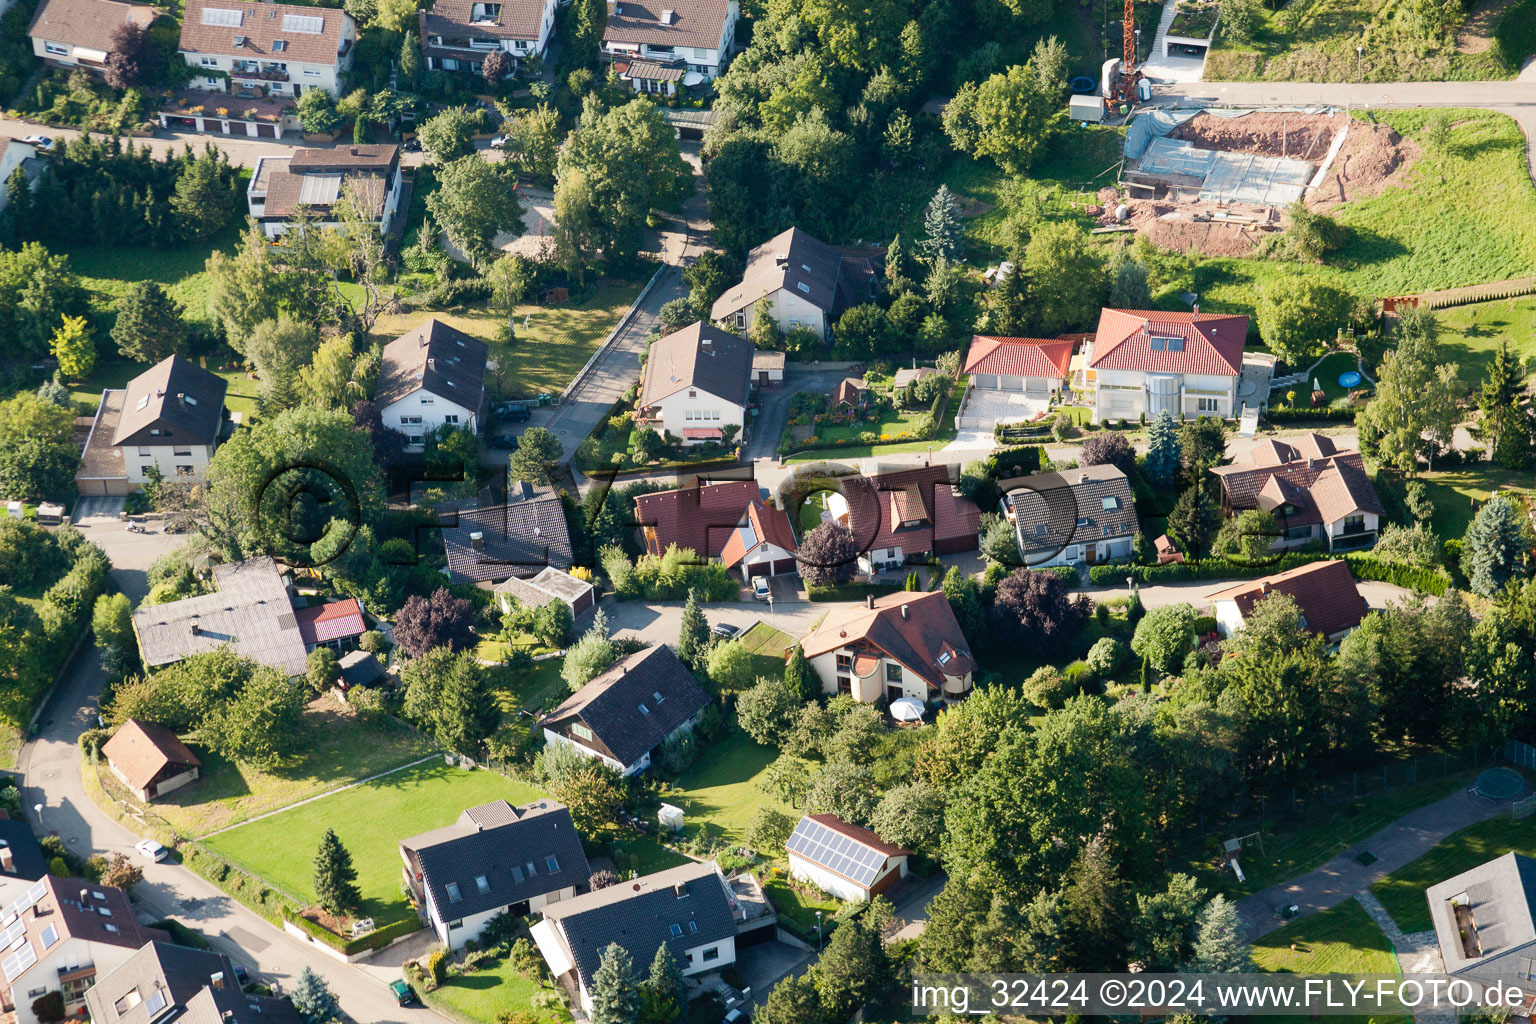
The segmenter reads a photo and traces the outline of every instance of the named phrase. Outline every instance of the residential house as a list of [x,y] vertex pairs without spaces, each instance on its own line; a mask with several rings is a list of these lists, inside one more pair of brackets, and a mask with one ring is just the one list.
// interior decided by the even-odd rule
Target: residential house
[[824,693],[848,693],[861,702],[892,701],[909,697],[925,702],[959,699],[969,694],[977,664],[943,591],[893,593],[877,598],[869,595],[864,604],[838,605],[799,642],[803,652],[821,680]]
[[786,353],[782,351],[764,351],[754,351],[751,370],[753,387],[760,389],[781,387],[783,383],[786,363]]
[[168,933],[140,925],[125,891],[76,878],[60,878],[47,874],[6,907],[0,920],[8,922],[3,935],[5,953],[0,965],[0,1010],[11,1012],[17,1024],[41,1024],[33,1008],[35,1001],[53,991],[62,994],[66,1018],[84,1013],[86,995],[99,978],[112,973],[148,942],[170,942]]
[[180,355],[172,355],[132,378],[124,388],[103,390],[76,475],[77,489],[81,495],[117,495],[131,493],[150,480],[153,466],[163,478],[176,482],[200,482],[216,448],[224,421],[224,401],[228,382]]
[[1072,341],[978,335],[973,337],[963,372],[971,376],[971,385],[977,390],[1015,392],[1044,403],[1063,390],[1069,377],[1074,345]]
[[863,406],[869,397],[870,391],[868,384],[860,378],[848,377],[840,381],[834,389],[832,397],[832,406],[837,407],[846,406],[852,408],[858,408]]
[[895,370],[892,383],[892,394],[900,394],[913,384],[938,372],[934,367],[925,367],[906,367]]
[[760,490],[755,480],[738,480],[712,484],[700,484],[675,490],[642,495],[635,498],[635,521],[640,527],[647,552],[660,557],[671,546],[694,551],[699,558],[709,558],[721,555],[737,528],[749,505],[760,499]]
[[679,84],[692,89],[714,80],[725,68],[730,60],[739,8],[738,0],[608,0],[601,55],[621,80],[628,81],[636,92],[676,96]]
[[515,807],[502,799],[463,811],[454,824],[399,841],[404,881],[421,918],[448,950],[457,950],[478,939],[490,920],[503,912],[519,918],[557,901],[571,898],[586,885],[591,872],[579,835],[565,806],[546,799]]
[[623,948],[635,964],[648,964],[663,943],[668,946],[685,978],[723,968],[736,961],[736,934],[744,913],[716,863],[691,863],[646,875],[543,907],[543,917],[530,931],[552,974],[577,992],[579,1004],[589,1015],[592,1011],[592,982],[604,950],[613,943]]
[[351,59],[358,28],[351,16],[339,10],[309,6],[271,3],[235,3],[230,0],[185,0],[179,48],[185,62],[197,72],[190,83],[193,88],[233,94],[230,103],[238,103],[240,95],[254,96],[263,91],[268,97],[297,98],[305,91],[317,88],[339,97]]
[[501,51],[510,58],[510,67],[515,69],[523,58],[544,57],[554,26],[558,0],[434,0],[430,8],[418,14],[423,59],[428,69],[481,75],[486,54]]
[[832,814],[807,814],[801,818],[786,843],[790,875],[844,901],[865,902],[889,889],[908,874],[908,862],[911,852],[884,840],[871,830],[852,824]]
[[494,588],[498,603],[504,613],[511,611],[513,601],[530,608],[538,608],[555,601],[564,602],[570,609],[574,621],[596,605],[596,591],[592,584],[569,573],[551,566],[543,569],[529,580],[513,576]]
[[537,721],[548,744],[564,744],[629,776],[647,769],[666,740],[691,729],[712,698],[668,646],[658,645],[624,657]]
[[259,157],[247,189],[248,211],[270,240],[282,236],[300,211],[313,218],[315,228],[339,227],[337,208],[348,190],[360,199],[369,218],[386,235],[399,211],[403,182],[398,146],[357,144],[329,149],[297,149],[290,155],[266,155]]
[[1129,480],[1120,469],[1107,464],[1017,478],[1003,483],[1002,512],[1015,529],[1023,565],[1033,568],[1131,560],[1140,527]]
[[466,427],[478,433],[486,404],[485,381],[490,348],[483,342],[433,318],[384,346],[374,403],[386,428],[404,433],[409,450],[422,451],[426,435],[444,427]]
[[9,902],[47,874],[47,860],[31,827],[25,820],[7,818],[0,820],[0,898]]
[[798,544],[786,512],[757,498],[749,505],[722,552],[722,560],[728,568],[740,567],[744,581],[750,582],[753,577],[798,573],[796,554]]
[[500,582],[514,576],[532,577],[549,568],[568,569],[573,565],[573,550],[562,501],[551,485],[536,486],[520,481],[509,486],[503,503],[448,513],[443,519],[441,530],[447,562],[447,574],[452,582]]
[[1253,445],[1246,462],[1211,469],[1221,482],[1223,506],[1230,512],[1261,508],[1276,514],[1276,535],[1270,547],[1277,549],[1305,548],[1320,541],[1332,553],[1374,547],[1385,511],[1366,472],[1360,452],[1339,449],[1329,436],[1312,433],[1286,442],[1268,438]]
[[[1498,985],[1527,987],[1536,971],[1536,859],[1512,851],[1430,886],[1425,893],[1445,973],[1473,984],[1481,995],[1483,988]],[[1522,1004],[1510,1016],[1529,1017],[1532,999],[1528,991]]]
[[1103,309],[1094,338],[1087,346],[1086,367],[1095,382],[1095,418],[1150,419],[1167,410],[1176,418],[1205,416],[1229,418],[1240,412],[1235,400],[1250,320],[1245,316],[1198,313],[1198,307],[1191,313],[1155,311]]
[[636,409],[635,424],[650,426],[688,445],[723,442],[738,437],[745,426],[752,374],[754,345],[740,337],[700,321],[659,339],[650,346]]
[[884,254],[868,250],[845,252],[820,241],[793,227],[750,251],[743,279],[720,296],[712,306],[711,319],[746,334],[751,328],[760,300],[767,299],[780,329],[809,328],[819,337],[829,337],[832,324],[846,308],[870,300]]
[[100,977],[86,993],[85,1006],[92,1020],[101,1024],[150,1024],[161,1020],[189,1024],[303,1024],[303,1018],[288,999],[242,992],[236,976],[234,963],[223,954],[157,940],[148,942],[114,969]]
[[[0,140],[0,213],[8,207],[10,200],[10,184],[12,176],[17,169],[21,169],[30,191],[36,192],[42,175],[47,170],[47,161],[39,155],[34,147],[17,139]],[[782,360],[783,353],[779,353]]]
[[212,569],[216,591],[158,605],[142,605],[133,612],[133,624],[145,668],[155,668],[230,644],[238,654],[278,670],[290,678],[305,674],[307,653],[322,645],[339,651],[352,649],[366,628],[361,604],[353,597],[332,603],[295,607],[288,584],[271,556],[259,556],[240,562],[215,565]]
[[47,65],[66,68],[80,67],[98,74],[104,72],[108,56],[112,53],[113,35],[125,25],[135,25],[146,31],[163,12],[151,5],[113,0],[40,0],[27,31],[35,55]]
[[1300,609],[1303,626],[1331,642],[1339,641],[1359,624],[1370,608],[1359,591],[1347,563],[1341,559],[1308,563],[1274,575],[1244,582],[1207,595],[1207,599],[1212,601],[1219,631],[1225,637],[1241,630],[1256,604],[1274,593],[1286,594],[1293,598]]
[[154,723],[129,718],[101,747],[101,753],[114,775],[141,801],[148,802],[196,781],[199,777],[201,762],[181,741],[172,730]]
[[950,483],[949,466],[939,465],[887,472],[845,482],[844,490],[827,496],[827,508],[834,521],[851,529],[861,549],[857,564],[861,572],[873,573],[905,564],[909,560],[924,561],[933,556],[977,550],[980,510]]

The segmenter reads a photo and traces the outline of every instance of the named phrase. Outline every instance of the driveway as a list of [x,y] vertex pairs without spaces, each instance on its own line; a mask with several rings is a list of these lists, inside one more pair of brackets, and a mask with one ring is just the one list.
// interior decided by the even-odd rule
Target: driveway
[[104,516],[99,505],[87,506],[87,502],[101,502],[106,499],[99,498],[83,498],[76,510],[75,526],[88,539],[103,549],[112,565],[112,577],[118,588],[137,604],[148,592],[147,571],[160,557],[183,546],[188,539],[186,535],[164,533],[160,522],[152,520],[143,523],[144,533],[129,533],[125,522],[117,518],[115,512]]
[[752,422],[749,440],[743,451],[743,461],[750,464],[761,458],[770,458],[774,456],[787,421],[790,402],[796,390],[786,383],[776,388],[760,388],[757,392],[758,410]]
[[[1206,595],[1240,584],[1243,580],[1205,580],[1141,586],[1139,592],[1143,606],[1148,609],[1183,603],[1187,603],[1198,609],[1208,609],[1212,606]],[[1388,583],[1373,581],[1357,581],[1357,588],[1372,610],[1383,610],[1409,600],[1413,594],[1411,590]],[[1123,582],[1110,586],[1084,588],[1083,592],[1097,602],[1127,597],[1130,592]]]
[[[752,602],[733,604],[712,604],[705,606],[705,615],[710,624],[726,623],[746,630],[761,620],[794,637],[800,637],[833,606],[828,604],[804,602],[780,602],[776,599],[770,611],[769,605]],[[684,602],[649,603],[621,601],[605,598],[602,605],[608,616],[611,633],[635,636],[649,643],[676,644],[680,632]]]

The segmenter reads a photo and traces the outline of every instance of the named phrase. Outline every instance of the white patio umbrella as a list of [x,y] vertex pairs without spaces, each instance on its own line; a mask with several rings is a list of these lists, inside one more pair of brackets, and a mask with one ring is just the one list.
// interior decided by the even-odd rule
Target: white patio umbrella
[[925,710],[923,702],[915,698],[905,697],[890,703],[890,712],[897,721],[921,721]]

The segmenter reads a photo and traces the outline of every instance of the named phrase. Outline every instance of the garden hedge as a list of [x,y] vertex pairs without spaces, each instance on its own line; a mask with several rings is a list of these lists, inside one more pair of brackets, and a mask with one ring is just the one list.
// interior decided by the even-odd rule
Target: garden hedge
[[1028,475],[1036,472],[1040,469],[1043,459],[1043,449],[1037,445],[1024,445],[998,450],[988,455],[984,462],[985,471],[988,478],[994,480],[1006,475]]
[[[1101,564],[1089,567],[1089,580],[1093,585],[1110,586],[1121,584],[1128,576],[1143,585],[1201,580],[1248,579],[1277,574],[1310,563],[1340,557],[1324,553],[1289,553],[1280,556],[1272,563],[1256,566],[1211,557],[1197,562],[1145,566],[1123,563]],[[1356,579],[1384,582],[1438,596],[1452,585],[1451,576],[1443,570],[1419,568],[1384,561],[1367,553],[1347,553],[1343,556]]]
[[1264,413],[1264,419],[1273,424],[1290,424],[1324,422],[1354,422],[1357,409],[1351,407],[1341,408],[1328,407],[1316,408],[1271,408]]

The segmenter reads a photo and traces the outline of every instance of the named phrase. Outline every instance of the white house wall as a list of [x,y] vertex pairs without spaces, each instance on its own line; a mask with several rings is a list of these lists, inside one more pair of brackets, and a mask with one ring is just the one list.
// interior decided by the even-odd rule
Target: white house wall
[[790,873],[793,878],[811,884],[841,900],[851,902],[863,902],[869,900],[869,890],[819,865],[813,863],[792,852],[788,856]]
[[1235,601],[1227,600],[1216,601],[1214,612],[1220,634],[1225,637],[1230,635],[1242,629],[1244,621]]
[[[684,438],[684,429],[721,429],[727,425],[735,425],[739,430],[744,427],[746,410],[743,406],[700,389],[695,388],[682,390],[662,400],[652,407],[659,412],[663,428],[679,439]],[[718,415],[719,419],[688,419],[689,412],[697,416],[705,414]],[[689,390],[696,392],[696,397],[690,398],[688,394]]]
[[[794,291],[781,289],[767,297],[773,304],[774,317],[781,330],[787,331],[793,328],[804,327],[811,328],[819,337],[825,337],[827,329],[827,313]],[[754,302],[737,311],[729,321],[729,326],[737,330],[750,330],[756,315],[756,303]]]
[[[40,1024],[31,1004],[45,992],[62,992],[59,976],[62,970],[95,964],[95,980],[99,980],[122,965],[137,949],[71,937],[43,954],[36,964],[12,982],[12,997],[16,1024]],[[67,1011],[73,1018],[83,1012],[83,998],[67,1005]]]
[[[506,910],[506,906],[500,907],[448,921],[442,920],[434,904],[430,910],[431,924],[440,941],[451,950],[461,949],[470,941],[478,939],[490,921]],[[528,900],[529,913],[533,913],[552,903],[573,897],[576,893],[575,885],[570,885],[549,893],[533,896]],[[452,921],[458,922],[458,927],[448,927]]]
[[[385,428],[397,430],[416,440],[415,446],[423,445],[425,435],[449,423],[449,417],[457,417],[450,425],[457,427],[468,426],[472,431],[477,429],[475,412],[450,399],[419,389],[385,407],[381,412],[381,419]],[[417,418],[421,422],[407,423],[411,418]]]
[[[140,446],[130,444],[119,446],[123,454],[126,474],[130,482],[142,484],[148,480],[147,471],[150,466],[157,466],[165,480],[175,482],[201,481],[214,452],[214,445],[192,445],[185,448],[158,445]],[[177,467],[190,467],[192,472],[185,474],[179,471]]]
[[[1176,405],[1186,418],[1194,418],[1202,414],[1230,418],[1233,414],[1237,376],[1189,374],[1149,374],[1144,371],[1100,368],[1096,370],[1095,418],[1137,418],[1143,413],[1151,414],[1148,406],[1147,381],[1150,376],[1175,376],[1180,378],[1180,394]],[[1198,402],[1202,399],[1215,399],[1216,410],[1200,410]]]

